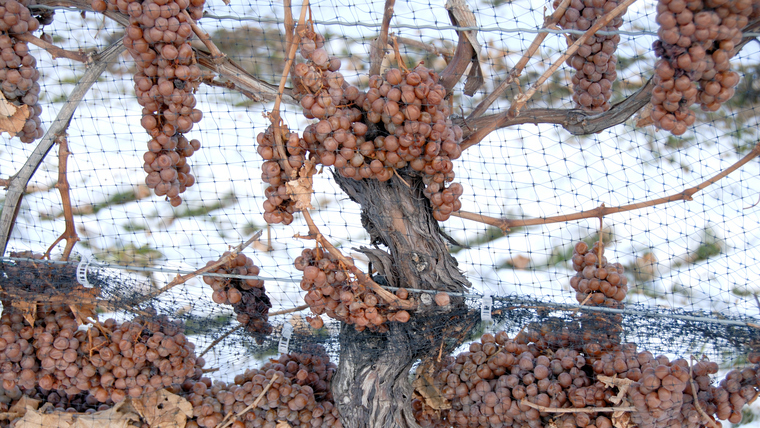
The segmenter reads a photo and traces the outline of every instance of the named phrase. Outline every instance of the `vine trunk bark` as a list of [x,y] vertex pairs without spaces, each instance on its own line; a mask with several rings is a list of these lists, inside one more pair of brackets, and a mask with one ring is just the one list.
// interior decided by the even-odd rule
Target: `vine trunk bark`
[[[343,325],[340,334],[340,357],[338,369],[332,381],[333,394],[345,427],[367,428],[418,427],[411,405],[414,389],[411,382],[410,368],[418,361],[422,360],[422,365],[446,355],[461,342],[466,323],[466,307],[462,298],[451,298],[451,304],[445,307],[436,306],[432,293],[409,293],[418,306],[408,323],[391,322],[387,333],[365,331],[357,332],[352,325]],[[357,249],[370,257],[377,281],[385,281],[388,286],[419,290],[435,290],[461,293],[470,285],[457,266],[456,260],[450,255],[446,240],[432,214],[429,202],[422,193],[423,183],[419,177],[406,175],[394,176],[390,181],[364,180],[358,181],[335,174],[336,181],[349,196],[362,207],[362,226],[368,231],[373,247]]]

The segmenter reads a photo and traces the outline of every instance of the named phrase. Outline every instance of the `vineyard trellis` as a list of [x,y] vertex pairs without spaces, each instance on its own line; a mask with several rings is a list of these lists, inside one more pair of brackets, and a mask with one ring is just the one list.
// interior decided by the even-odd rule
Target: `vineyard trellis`
[[0,296],[4,310],[0,323],[0,425],[37,426],[90,424],[196,427],[424,426],[701,427],[754,422],[758,390],[758,300],[756,286],[757,174],[750,170],[760,152],[757,132],[759,3],[747,0],[663,0],[649,4],[627,0],[559,0],[550,5],[527,0],[435,3],[307,1],[302,4],[195,0],[3,0],[0,15],[0,129],[5,133],[0,178],[6,187],[0,215]]

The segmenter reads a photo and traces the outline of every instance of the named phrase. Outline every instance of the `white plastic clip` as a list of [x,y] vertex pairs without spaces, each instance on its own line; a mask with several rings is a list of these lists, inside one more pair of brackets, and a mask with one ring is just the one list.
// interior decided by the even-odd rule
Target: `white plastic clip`
[[87,278],[87,273],[90,263],[89,257],[82,256],[81,260],[77,267],[76,272],[77,281],[83,286],[87,288],[92,288],[92,286],[89,282]]
[[489,322],[493,321],[492,314],[493,301],[492,297],[488,294],[484,294],[481,301],[481,320],[484,322]]
[[289,344],[293,331],[293,327],[290,322],[286,322],[283,326],[282,332],[282,336],[280,338],[278,346],[278,352],[282,354],[287,354],[289,349]]

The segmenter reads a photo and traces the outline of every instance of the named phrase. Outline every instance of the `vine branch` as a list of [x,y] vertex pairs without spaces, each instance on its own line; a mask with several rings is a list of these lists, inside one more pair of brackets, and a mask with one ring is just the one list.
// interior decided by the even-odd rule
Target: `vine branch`
[[747,155],[723,171],[695,186],[672,195],[647,201],[615,207],[607,207],[603,204],[598,208],[571,214],[529,219],[502,219],[465,211],[452,212],[452,215],[462,218],[483,223],[500,228],[503,232],[515,227],[542,225],[547,224],[572,221],[590,218],[598,218],[602,216],[645,208],[676,201],[691,201],[694,194],[706,188],[732,173],[753,159],[760,155],[760,141]]
[[160,295],[161,294],[179,285],[183,284],[194,277],[218,268],[230,262],[242,251],[255,241],[259,239],[262,233],[261,230],[257,232],[250,238],[236,247],[226,256],[211,265],[205,266],[189,274],[183,276],[178,275],[169,283],[160,289],[154,291],[145,295],[134,304],[135,307]]
[[221,52],[216,46],[211,39],[208,33],[203,30],[195,21],[185,9],[182,12],[186,18],[186,20],[189,24],[196,35],[210,51],[213,61],[217,64],[221,64],[223,60],[226,55]]
[[45,253],[44,257],[49,259],[52,250],[61,240],[66,240],[66,244],[61,259],[67,262],[76,242],[80,240],[77,234],[74,222],[69,183],[67,179],[67,161],[70,154],[68,147],[66,134],[62,134],[57,139],[59,146],[59,162],[58,181],[55,187],[60,191],[65,223],[65,230],[50,246]]
[[[382,63],[386,53],[387,42],[390,23],[394,12],[395,0],[386,0],[382,24],[379,35],[372,45],[370,53],[370,59],[369,76],[378,75],[380,72]],[[401,61],[400,57],[398,60]]]
[[[509,85],[518,80],[522,72],[529,60],[533,57],[544,40],[548,36],[549,32],[539,32],[529,47],[515,66],[508,74],[507,78],[476,107],[467,119],[469,121],[481,116],[507,89]],[[551,16],[546,17],[542,28],[545,29],[556,24],[562,17],[569,6],[570,0],[563,0]]]
[[[240,324],[235,327],[231,329],[215,340],[204,349],[197,357],[201,357],[210,351],[214,347],[226,338],[232,334],[236,331],[242,328],[246,324]],[[307,309],[309,306],[306,304],[292,308],[268,313],[269,318],[270,317],[297,312]]]
[[29,33],[23,33],[21,34],[14,34],[14,37],[20,40],[30,43],[43,49],[50,53],[53,59],[61,58],[65,58],[84,63],[88,63],[90,60],[89,56],[82,51],[76,52],[65,50],[56,46]]

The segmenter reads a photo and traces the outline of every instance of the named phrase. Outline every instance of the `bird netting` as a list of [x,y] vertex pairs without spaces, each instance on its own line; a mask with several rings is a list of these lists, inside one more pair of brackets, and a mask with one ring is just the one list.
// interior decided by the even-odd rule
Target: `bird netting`
[[760,2],[745,0],[663,0],[647,3],[609,0],[433,2],[272,2],[179,0],[0,0],[0,131],[0,183],[6,186],[0,216],[0,379],[0,425],[22,427],[91,424],[210,428],[354,426],[519,427],[657,427],[757,423],[760,302],[757,297],[758,101]]

